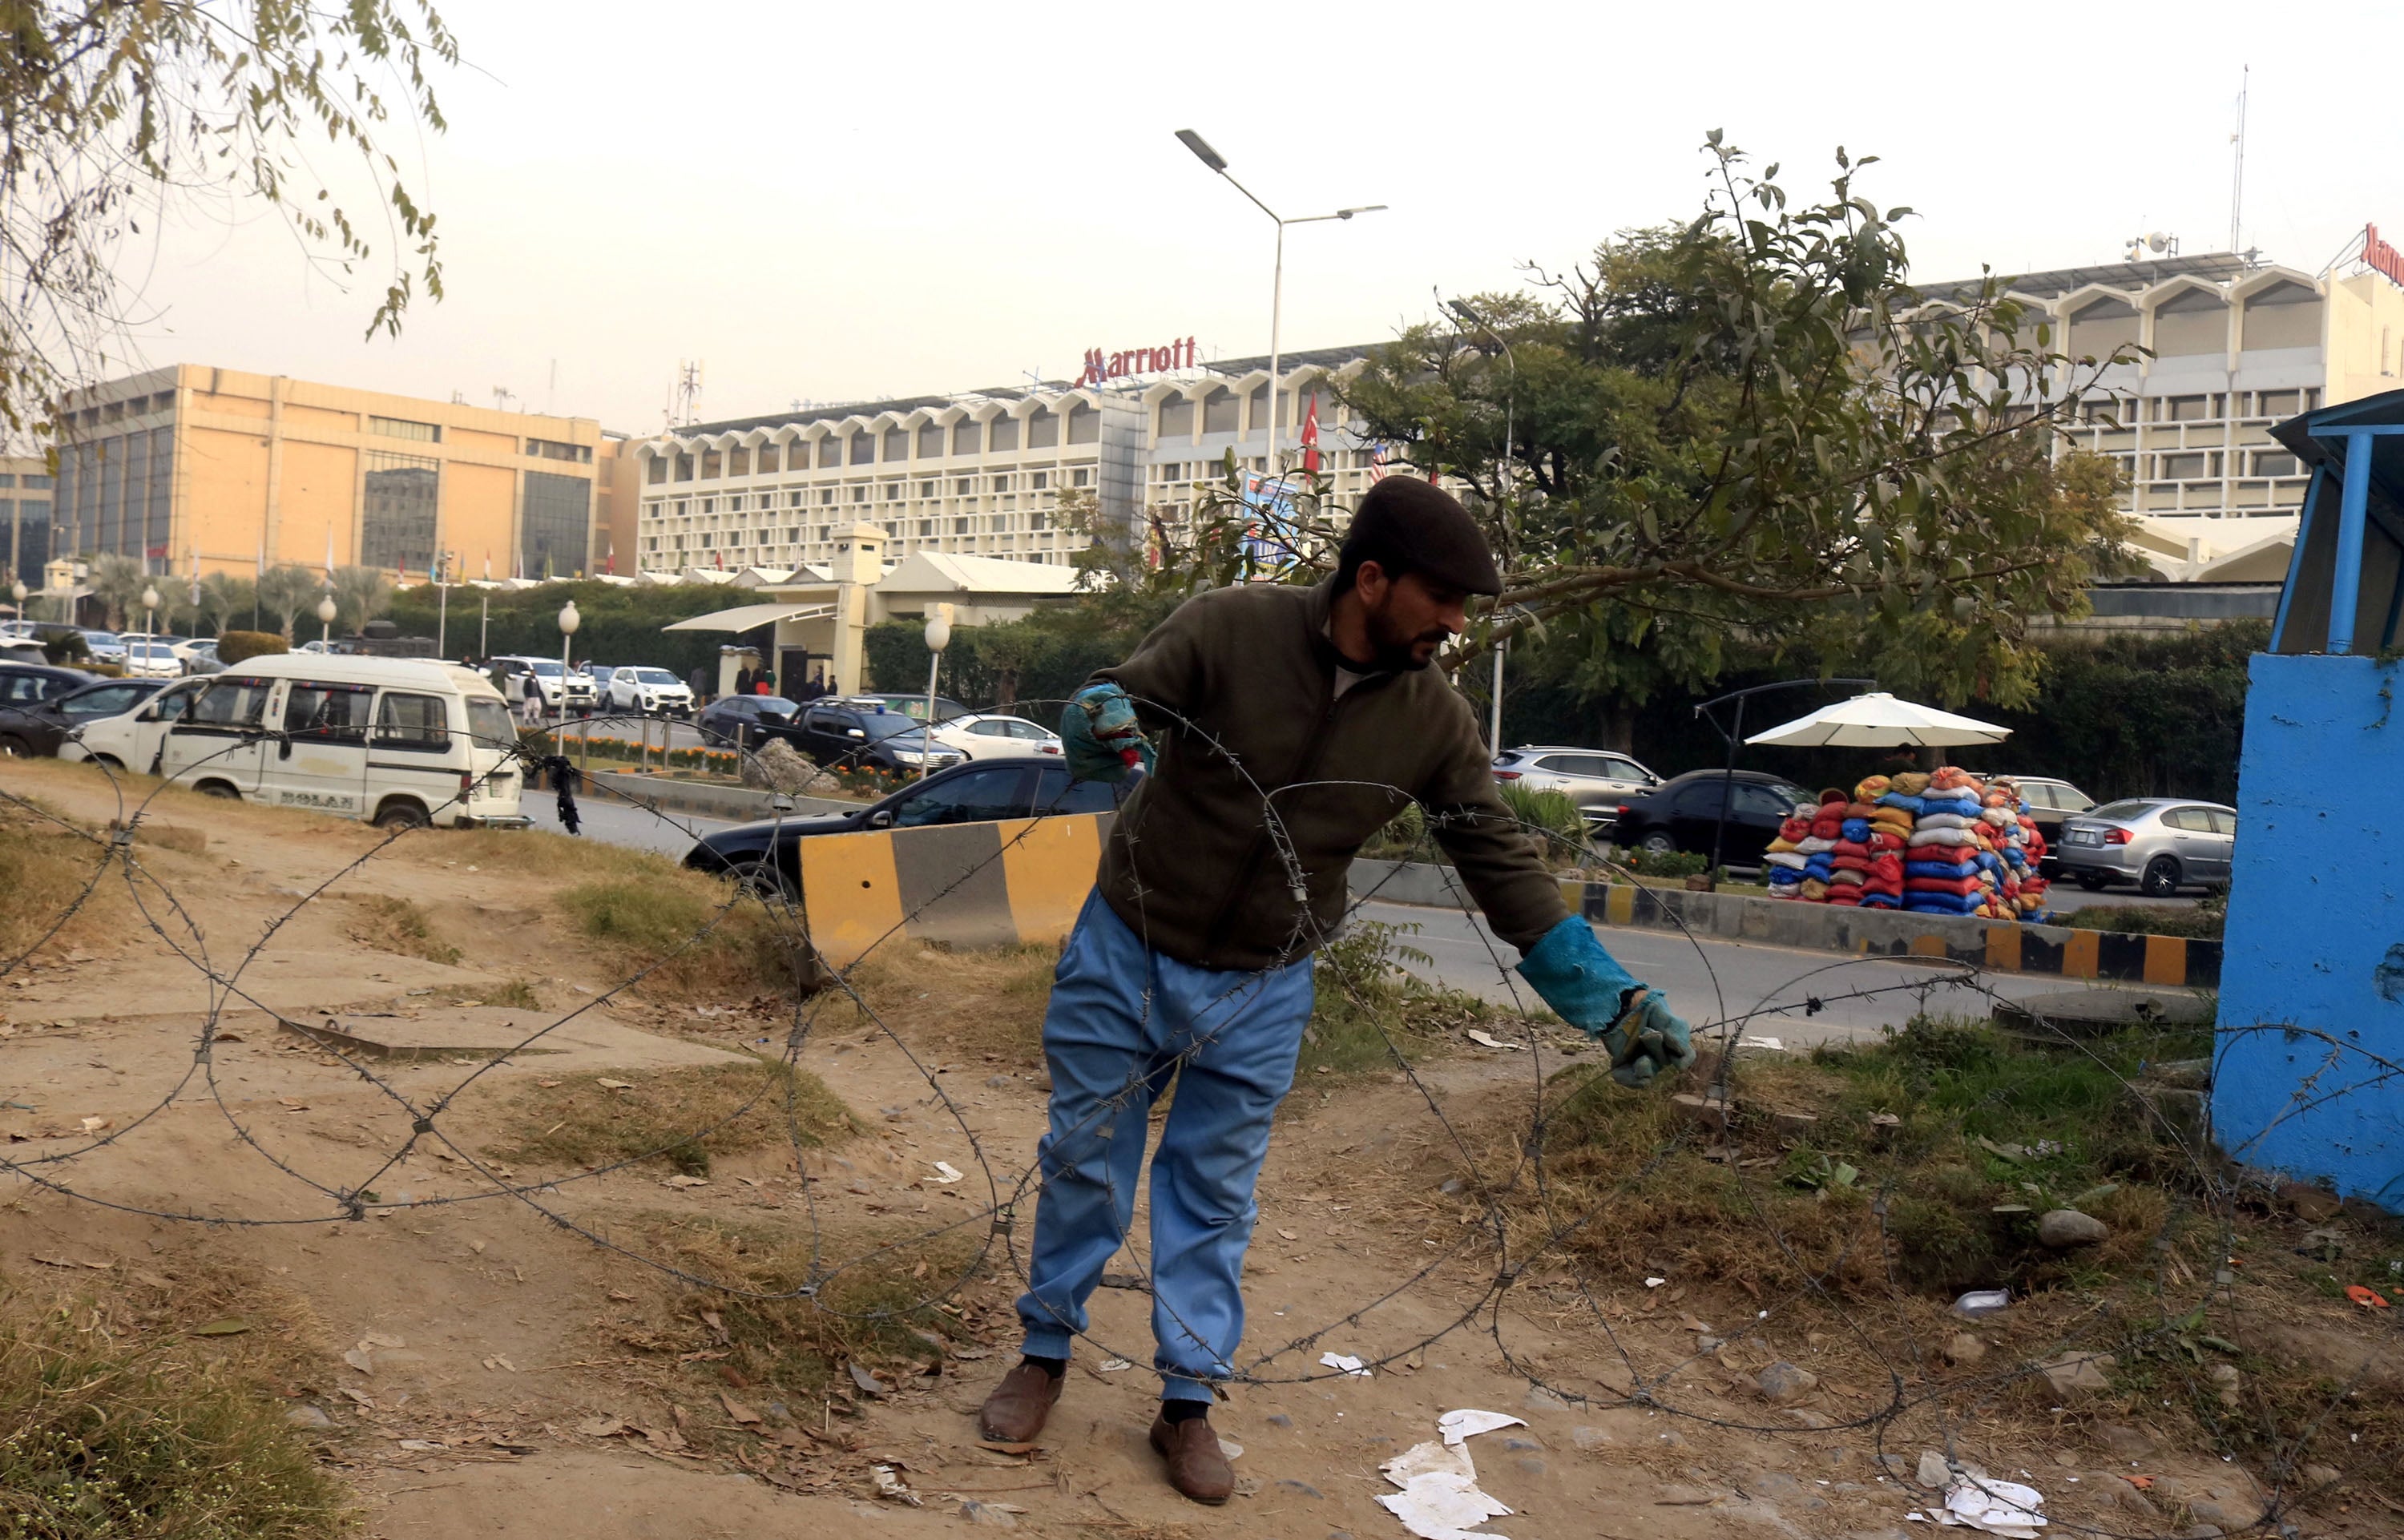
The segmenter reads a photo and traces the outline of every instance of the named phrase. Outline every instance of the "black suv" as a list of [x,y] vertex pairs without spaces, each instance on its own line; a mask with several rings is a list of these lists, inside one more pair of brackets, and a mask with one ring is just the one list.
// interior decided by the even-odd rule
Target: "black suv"
[[1122,782],[1073,781],[1059,759],[1031,757],[981,760],[941,772],[857,811],[752,823],[720,831],[704,837],[683,859],[687,868],[780,888],[788,896],[801,893],[800,841],[814,835],[993,821],[1063,814],[1116,811],[1141,777]]
[[887,707],[882,701],[837,697],[809,704],[801,710],[797,733],[790,735],[799,749],[820,765],[832,769],[874,768],[902,774],[939,770],[961,763],[967,756],[939,744],[929,746],[918,719]]

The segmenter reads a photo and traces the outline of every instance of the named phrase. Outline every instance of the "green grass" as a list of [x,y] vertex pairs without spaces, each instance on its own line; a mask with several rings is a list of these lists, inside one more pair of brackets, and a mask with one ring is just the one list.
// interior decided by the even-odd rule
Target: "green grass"
[[2191,909],[2131,905],[2088,905],[2067,913],[2053,923],[2074,928],[2129,934],[2147,934],[2215,940],[2224,939],[2225,905],[2200,903]]
[[[752,1063],[573,1075],[553,1085],[530,1085],[514,1096],[504,1115],[516,1131],[503,1136],[492,1146],[493,1155],[507,1160],[597,1167],[645,1157],[660,1159],[685,1175],[706,1174],[713,1156],[795,1142],[815,1149],[857,1134],[862,1126],[846,1105],[815,1075],[770,1059]],[[626,1090],[604,1085],[604,1079],[626,1083]]]
[[578,933],[607,947],[627,965],[627,974],[645,968],[644,989],[673,994],[792,993],[805,965],[801,915],[780,908],[773,913],[753,899],[735,900],[730,885],[662,864],[659,871],[582,882],[562,891],[556,900]]
[[1314,1008],[1299,1052],[1296,1081],[1322,1072],[1344,1074],[1394,1068],[1396,1048],[1414,1062],[1447,1048],[1460,1029],[1489,1018],[1495,1012],[1475,997],[1433,986],[1399,969],[1401,959],[1428,960],[1405,938],[1418,928],[1355,919],[1340,938],[1321,950],[1314,968]]
[[314,1540],[348,1533],[352,1517],[346,1491],[287,1427],[282,1407],[188,1338],[164,1334],[143,1340],[106,1308],[78,1301],[35,1312],[10,1299],[0,1325],[0,1534],[43,1540],[113,1540],[155,1535],[181,1540]]

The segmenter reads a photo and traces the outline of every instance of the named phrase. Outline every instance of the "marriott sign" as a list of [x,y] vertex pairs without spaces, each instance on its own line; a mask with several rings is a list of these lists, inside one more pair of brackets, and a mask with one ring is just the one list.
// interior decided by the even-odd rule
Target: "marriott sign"
[[1190,367],[1196,361],[1195,340],[1190,336],[1163,346],[1148,347],[1108,353],[1098,347],[1085,350],[1083,371],[1075,383],[1080,386],[1101,385],[1109,380]]

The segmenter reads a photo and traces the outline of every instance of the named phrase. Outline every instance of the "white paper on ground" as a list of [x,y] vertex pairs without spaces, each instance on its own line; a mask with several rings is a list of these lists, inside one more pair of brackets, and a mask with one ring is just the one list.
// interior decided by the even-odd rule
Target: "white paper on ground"
[[964,1173],[945,1161],[937,1160],[933,1163],[937,1175],[936,1181],[941,1184],[947,1184],[962,1181]]
[[1474,1464],[1465,1448],[1429,1440],[1414,1446],[1404,1453],[1382,1463],[1379,1468],[1395,1486],[1407,1490],[1418,1477],[1428,1475],[1457,1476],[1473,1482],[1476,1479]]
[[2034,1488],[2017,1483],[1957,1474],[1948,1488],[1945,1507],[1934,1516],[1938,1523],[1952,1527],[1970,1527],[2015,1540],[2035,1540],[2036,1531],[2048,1522],[2039,1511],[2044,1498]]
[[1419,1475],[1403,1491],[1379,1496],[1377,1501],[1401,1520],[1412,1534],[1423,1540],[1504,1540],[1489,1532],[1472,1533],[1467,1527],[1513,1513],[1507,1506],[1476,1488],[1472,1478],[1443,1473]]
[[1737,1043],[1740,1048],[1751,1047],[1775,1051],[1783,1051],[1782,1040],[1777,1037],[1757,1035],[1743,1035]]
[[1371,1372],[1358,1356],[1323,1352],[1319,1364],[1340,1370],[1352,1377],[1371,1378]]
[[1466,1034],[1472,1042],[1487,1047],[1515,1051],[1519,1051],[1523,1045],[1498,1040],[1480,1029],[1472,1029]]
[[1437,1424],[1445,1443],[1459,1446],[1468,1437],[1511,1426],[1526,1426],[1525,1419],[1494,1411],[1463,1408],[1443,1413]]

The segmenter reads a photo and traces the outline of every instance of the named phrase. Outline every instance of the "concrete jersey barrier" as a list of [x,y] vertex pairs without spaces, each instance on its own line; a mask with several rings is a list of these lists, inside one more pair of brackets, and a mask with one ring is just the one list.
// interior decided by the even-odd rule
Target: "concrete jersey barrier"
[[828,967],[846,968],[897,931],[907,938],[967,948],[1056,943],[1066,937],[1094,884],[1103,840],[1115,815],[1105,813],[808,836],[799,842],[803,899],[813,944]]
[[[1817,904],[1617,883],[1568,880],[1561,889],[1573,912],[1604,925],[1684,930],[1698,935],[1847,954],[1947,959],[1993,970],[2171,986],[2217,987],[2223,953],[2220,942]],[[1433,863],[1359,860],[1353,863],[1350,886],[1355,898],[1468,909],[1475,907],[1451,868]]]

